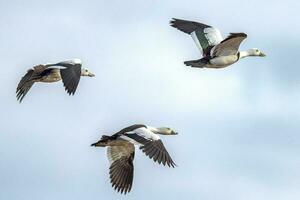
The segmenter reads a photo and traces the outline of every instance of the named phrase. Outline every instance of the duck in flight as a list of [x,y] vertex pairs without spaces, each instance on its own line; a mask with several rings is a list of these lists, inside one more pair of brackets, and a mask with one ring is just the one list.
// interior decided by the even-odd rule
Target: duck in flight
[[184,64],[188,66],[200,68],[223,68],[228,66],[234,63],[243,58],[250,56],[258,56],[263,57],[266,55],[257,48],[253,48],[246,51],[239,51],[239,47],[241,43],[247,36],[245,33],[231,33],[227,38],[223,39],[221,34],[218,29],[205,24],[199,23],[197,22],[178,19],[173,18],[170,22],[170,25],[175,28],[192,36],[193,39],[202,54],[202,58],[197,60],[185,61]]
[[16,91],[16,95],[17,99],[21,102],[34,83],[39,82],[49,83],[56,82],[62,80],[64,85],[65,89],[69,95],[74,95],[80,80],[80,76],[85,76],[94,77],[95,75],[86,69],[82,69],[82,63],[80,59],[72,59],[74,60],[63,61],[58,63],[52,64],[42,64],[35,66],[27,71],[25,75],[21,80],[18,85]]
[[134,168],[133,163],[135,151],[135,146],[133,145],[138,145],[142,152],[146,154],[149,158],[160,164],[167,165],[170,167],[174,167],[176,166],[163,144],[158,134],[165,135],[176,135],[178,134],[171,129],[166,127],[156,128],[148,126],[141,124],[137,124],[130,126],[123,129],[111,136],[103,135],[101,139],[97,142],[90,146],[103,147],[107,147],[107,156],[110,163],[109,173],[112,186],[117,191],[125,194],[130,192],[132,186],[133,178],[133,172]]

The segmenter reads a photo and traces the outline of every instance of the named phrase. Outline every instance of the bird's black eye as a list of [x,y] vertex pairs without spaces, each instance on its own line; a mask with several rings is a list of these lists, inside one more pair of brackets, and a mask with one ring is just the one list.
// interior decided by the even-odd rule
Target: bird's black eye
[[256,50],[256,52],[259,52],[259,50]]
[[87,68],[85,71],[88,72]]

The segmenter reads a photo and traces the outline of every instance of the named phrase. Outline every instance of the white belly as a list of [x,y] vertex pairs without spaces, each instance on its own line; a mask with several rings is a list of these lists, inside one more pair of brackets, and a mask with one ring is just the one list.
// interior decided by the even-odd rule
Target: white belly
[[223,56],[214,58],[210,60],[210,64],[207,66],[212,67],[220,68],[228,66],[236,62],[238,59],[236,55],[230,55],[228,56]]

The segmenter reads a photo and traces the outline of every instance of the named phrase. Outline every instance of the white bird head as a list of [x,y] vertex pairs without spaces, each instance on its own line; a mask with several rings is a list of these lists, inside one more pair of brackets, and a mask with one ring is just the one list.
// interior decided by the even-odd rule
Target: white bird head
[[171,129],[172,128],[166,127],[159,127],[161,128],[157,128],[157,134],[166,135],[177,135],[178,133]]
[[87,69],[83,68],[81,71],[81,76],[86,76],[93,77],[96,76]]
[[254,56],[265,57],[266,55],[258,49],[256,48],[251,48],[253,49],[249,49],[247,52],[249,56]]

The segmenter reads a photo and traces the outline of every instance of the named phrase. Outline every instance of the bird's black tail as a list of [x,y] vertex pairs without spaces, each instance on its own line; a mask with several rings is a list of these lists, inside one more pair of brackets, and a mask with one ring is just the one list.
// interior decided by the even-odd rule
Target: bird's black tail
[[188,66],[199,68],[203,68],[208,64],[209,64],[208,60],[204,58],[200,58],[202,59],[187,61],[185,61],[184,64]]
[[106,147],[107,146],[109,141],[111,141],[111,136],[109,136],[103,135],[102,137],[98,142],[91,144],[91,146],[102,147]]

